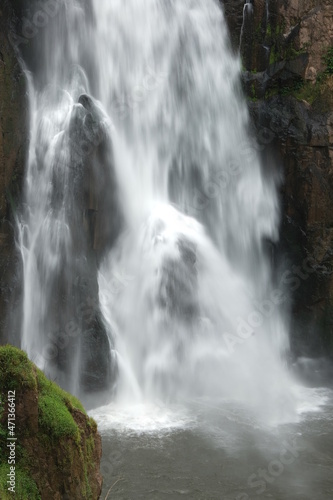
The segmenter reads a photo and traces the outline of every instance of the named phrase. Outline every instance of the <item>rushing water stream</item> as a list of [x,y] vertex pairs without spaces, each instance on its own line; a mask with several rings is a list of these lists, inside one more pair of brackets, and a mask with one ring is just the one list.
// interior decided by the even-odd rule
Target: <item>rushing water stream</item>
[[[119,479],[109,497],[121,499],[157,499],[168,498],[218,499],[222,498],[329,499],[332,494],[332,424],[329,409],[332,402],[329,390],[302,388],[287,367],[289,349],[287,304],[289,280],[272,269],[266,243],[278,240],[279,210],[277,190],[281,177],[267,165],[262,166],[255,141],[250,136],[248,110],[240,89],[240,61],[230,50],[227,29],[220,6],[213,0],[94,0],[92,4],[67,0],[46,30],[34,62],[38,69],[30,74],[31,136],[26,188],[26,212],[20,222],[20,242],[24,267],[23,348],[73,393],[84,394],[82,379],[90,388],[89,367],[103,365],[114,384],[107,405],[92,411],[103,433],[105,492]],[[87,336],[74,336],[71,316],[80,303],[86,287],[100,291],[97,312]],[[108,334],[98,354],[98,362],[93,365],[89,356],[89,335],[96,331]],[[58,355],[51,356],[49,344],[55,336]],[[256,476],[259,467],[269,470],[265,479]],[[91,222],[104,213],[98,229]],[[72,340],[66,343],[60,329]]]

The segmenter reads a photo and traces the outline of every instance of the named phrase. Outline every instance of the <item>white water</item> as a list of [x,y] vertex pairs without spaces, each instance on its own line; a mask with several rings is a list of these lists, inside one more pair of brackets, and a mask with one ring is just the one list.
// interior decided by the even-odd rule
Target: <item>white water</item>
[[[100,273],[100,292],[104,313],[117,331],[116,345],[120,356],[119,401],[140,403],[158,398],[175,401],[198,396],[227,397],[246,402],[268,412],[270,418],[283,419],[292,412],[293,403],[289,388],[290,380],[284,365],[283,356],[288,348],[288,336],[285,323],[278,306],[274,306],[263,323],[253,328],[243,326],[272,291],[271,270],[263,250],[263,238],[276,240],[279,215],[275,179],[264,177],[255,146],[249,139],[247,107],[239,89],[240,62],[230,53],[225,22],[217,2],[201,0],[175,1],[169,3],[152,1],[102,2],[95,3],[100,71],[99,98],[115,122],[117,133],[115,140],[117,173],[121,183],[128,230],[104,264]],[[244,338],[238,336],[240,321]]]
[[[240,62],[230,51],[225,20],[215,0],[94,0],[94,20],[88,18],[78,2],[65,2],[67,10],[56,18],[46,37],[40,73],[31,83],[31,142],[27,180],[27,215],[22,223],[21,240],[25,285],[22,345],[31,357],[36,351],[45,367],[46,331],[56,326],[56,317],[49,312],[58,277],[65,273],[70,284],[70,259],[82,250],[75,248],[72,232],[78,221],[70,215],[75,212],[77,199],[68,174],[72,160],[68,144],[71,131],[69,118],[73,107],[81,114],[82,106],[75,104],[82,93],[92,94],[99,102],[104,114],[103,126],[113,139],[115,166],[109,157],[105,159],[110,169],[115,168],[125,222],[124,231],[101,266],[99,275],[100,297],[104,316],[114,333],[119,369],[116,398],[120,405],[151,405],[157,400],[174,404],[202,397],[231,399],[251,407],[269,422],[282,422],[294,418],[296,404],[291,378],[285,366],[285,355],[288,350],[288,323],[279,306],[271,301],[265,313],[257,313],[275,289],[270,263],[264,251],[264,241],[278,239],[279,208],[277,194],[278,179],[267,172],[267,165],[261,165],[256,146],[249,136],[249,120],[246,104],[240,90]],[[71,366],[73,383],[71,388],[75,393],[80,362],[79,351]]]

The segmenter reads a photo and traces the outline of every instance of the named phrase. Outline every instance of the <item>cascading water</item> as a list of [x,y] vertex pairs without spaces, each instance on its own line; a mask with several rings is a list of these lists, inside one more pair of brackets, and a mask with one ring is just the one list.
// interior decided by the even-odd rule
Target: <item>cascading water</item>
[[[98,97],[114,120],[117,133],[115,140],[117,176],[122,189],[128,233],[119,240],[100,270],[100,290],[104,314],[113,322],[120,361],[118,396],[124,398],[168,398],[221,395],[259,403],[263,398],[275,413],[279,408],[290,409],[279,398],[288,396],[288,381],[281,357],[289,347],[284,321],[277,305],[271,307],[263,322],[256,312],[270,294],[273,286],[270,265],[264,252],[264,239],[276,240],[279,217],[275,178],[266,176],[248,132],[248,113],[239,88],[240,63],[230,51],[223,15],[217,2],[194,1],[168,3],[153,1],[119,3],[99,2],[95,12],[101,72]],[[120,286],[107,286],[114,279]]]
[[[62,2],[58,4],[57,15],[41,33],[28,60],[28,69],[31,65],[34,71],[28,73],[31,114],[31,135],[26,188],[26,210],[20,222],[19,233],[24,272],[24,294],[22,346],[36,363],[68,390],[80,394],[105,388],[112,378],[111,341],[102,319],[98,303],[97,262],[100,257],[96,244],[97,232],[94,221],[97,208],[112,211],[117,219],[113,181],[110,164],[112,157],[110,139],[111,122],[97,103],[88,96],[93,79],[89,77],[89,69],[94,73],[92,59],[93,51],[89,49],[89,42],[92,38],[92,20],[87,9],[78,2]],[[117,232],[116,222],[112,228],[104,231],[105,239],[111,242]],[[109,189],[109,200],[100,192]],[[102,165],[98,155],[104,156],[105,160]]]
[[[57,355],[51,364],[61,383],[80,395],[81,378],[103,358],[105,365],[115,365],[112,353],[117,351],[118,372],[105,366],[101,372],[116,379],[116,398],[123,401],[182,401],[203,396],[233,399],[262,408],[263,401],[269,419],[282,419],[293,410],[284,356],[288,349],[287,325],[280,308],[281,301],[264,244],[278,239],[279,211],[277,193],[278,177],[260,162],[255,143],[250,137],[248,111],[240,90],[240,62],[230,51],[226,25],[218,2],[211,0],[113,0],[94,0],[92,10],[75,1],[66,2],[48,30],[38,66],[30,85],[32,128],[27,185],[27,211],[21,225],[21,245],[24,264],[24,314],[22,344],[31,356],[36,351],[44,361],[47,332],[57,331]],[[95,318],[89,329],[91,336],[99,324],[98,361],[88,362],[88,350],[96,348],[80,335],[71,337],[71,318],[82,302],[79,283],[82,278],[96,291],[95,272],[98,264],[101,317],[98,304],[94,310]],[[104,208],[100,252],[95,252],[96,230],[91,240],[89,220]],[[58,347],[64,333],[71,342],[64,349]],[[91,183],[98,185],[96,201],[91,201]],[[83,138],[90,145],[86,150],[75,147]],[[78,332],[82,328],[82,318],[77,323]]]

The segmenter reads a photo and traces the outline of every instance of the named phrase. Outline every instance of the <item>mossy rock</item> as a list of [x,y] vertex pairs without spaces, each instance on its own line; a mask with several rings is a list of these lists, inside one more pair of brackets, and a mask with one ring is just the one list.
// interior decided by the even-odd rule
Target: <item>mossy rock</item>
[[10,346],[0,347],[0,390],[2,394],[5,391],[26,388],[33,389],[37,389],[37,382],[35,374],[33,370],[33,366],[24,352]]
[[9,431],[7,427],[8,417],[8,391],[15,391],[15,401],[16,409],[14,434],[17,439],[15,443],[15,498],[19,500],[41,500],[70,498],[71,500],[80,499],[94,500],[100,497],[102,480],[99,470],[101,454],[101,441],[96,424],[86,413],[82,405],[78,399],[64,391],[42,373],[28,358],[25,352],[8,345],[0,348],[0,445],[1,449],[0,462],[0,499],[13,498],[13,493],[9,492],[7,483],[10,466],[8,462],[9,454],[8,443]]
[[[15,499],[20,500],[26,499],[28,498],[32,500],[40,500],[41,498],[38,488],[34,480],[30,476],[28,472],[20,467],[16,467],[16,476]],[[14,495],[8,491],[7,478],[8,470],[8,466],[5,462],[0,467],[0,492],[2,500],[12,500]]]

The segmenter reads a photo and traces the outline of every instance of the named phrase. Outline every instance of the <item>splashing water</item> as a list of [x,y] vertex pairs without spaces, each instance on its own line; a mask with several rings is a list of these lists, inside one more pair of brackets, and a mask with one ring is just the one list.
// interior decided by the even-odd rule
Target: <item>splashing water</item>
[[[217,3],[196,0],[183,2],[127,2],[124,9],[122,3],[101,2],[96,9],[100,64],[103,69],[99,91],[100,99],[115,121],[118,136],[115,142],[118,174],[124,195],[124,208],[130,230],[119,242],[101,268],[100,287],[104,313],[115,323],[121,365],[118,395],[122,398],[172,398],[203,395],[233,397],[257,404],[271,402],[273,411],[281,410],[281,397],[289,399],[288,380],[281,356],[288,347],[288,338],[278,305],[262,323],[255,312],[272,290],[271,271],[263,247],[264,239],[276,240],[279,215],[275,180],[265,176],[253,143],[249,140],[247,108],[239,89],[240,64],[230,51],[223,15]],[[108,283],[116,276],[119,287],[108,287]],[[248,318],[254,319],[255,328],[248,325]]]
[[[59,292],[59,280],[68,286],[83,269],[87,246],[80,234],[81,171],[84,160],[73,153],[77,129],[88,129],[95,139],[101,131],[114,146],[104,151],[103,163],[116,180],[117,192],[108,191],[105,196],[115,201],[122,216],[122,232],[99,260],[99,289],[102,312],[116,350],[119,370],[116,397],[122,401],[180,401],[202,397],[235,399],[266,412],[269,419],[288,419],[294,410],[289,377],[283,357],[289,348],[286,321],[278,304],[267,300],[275,290],[270,263],[265,251],[265,240],[276,241],[278,237],[279,209],[276,188],[279,181],[259,159],[255,143],[250,137],[247,107],[240,89],[240,61],[231,52],[223,13],[215,0],[94,0],[92,11],[81,8],[79,2],[64,2],[64,8],[54,21],[45,40],[39,71],[30,85],[32,128],[27,187],[28,214],[22,224],[21,241],[25,278],[24,324],[22,342],[29,354],[45,346],[45,331],[57,325],[57,315],[49,309],[53,295]],[[78,347],[76,363],[71,362],[71,390],[76,391],[81,352]],[[109,211],[103,230],[107,232],[113,225],[114,211]],[[94,121],[89,125],[89,107],[94,106]],[[73,261],[82,262],[73,270]]]

